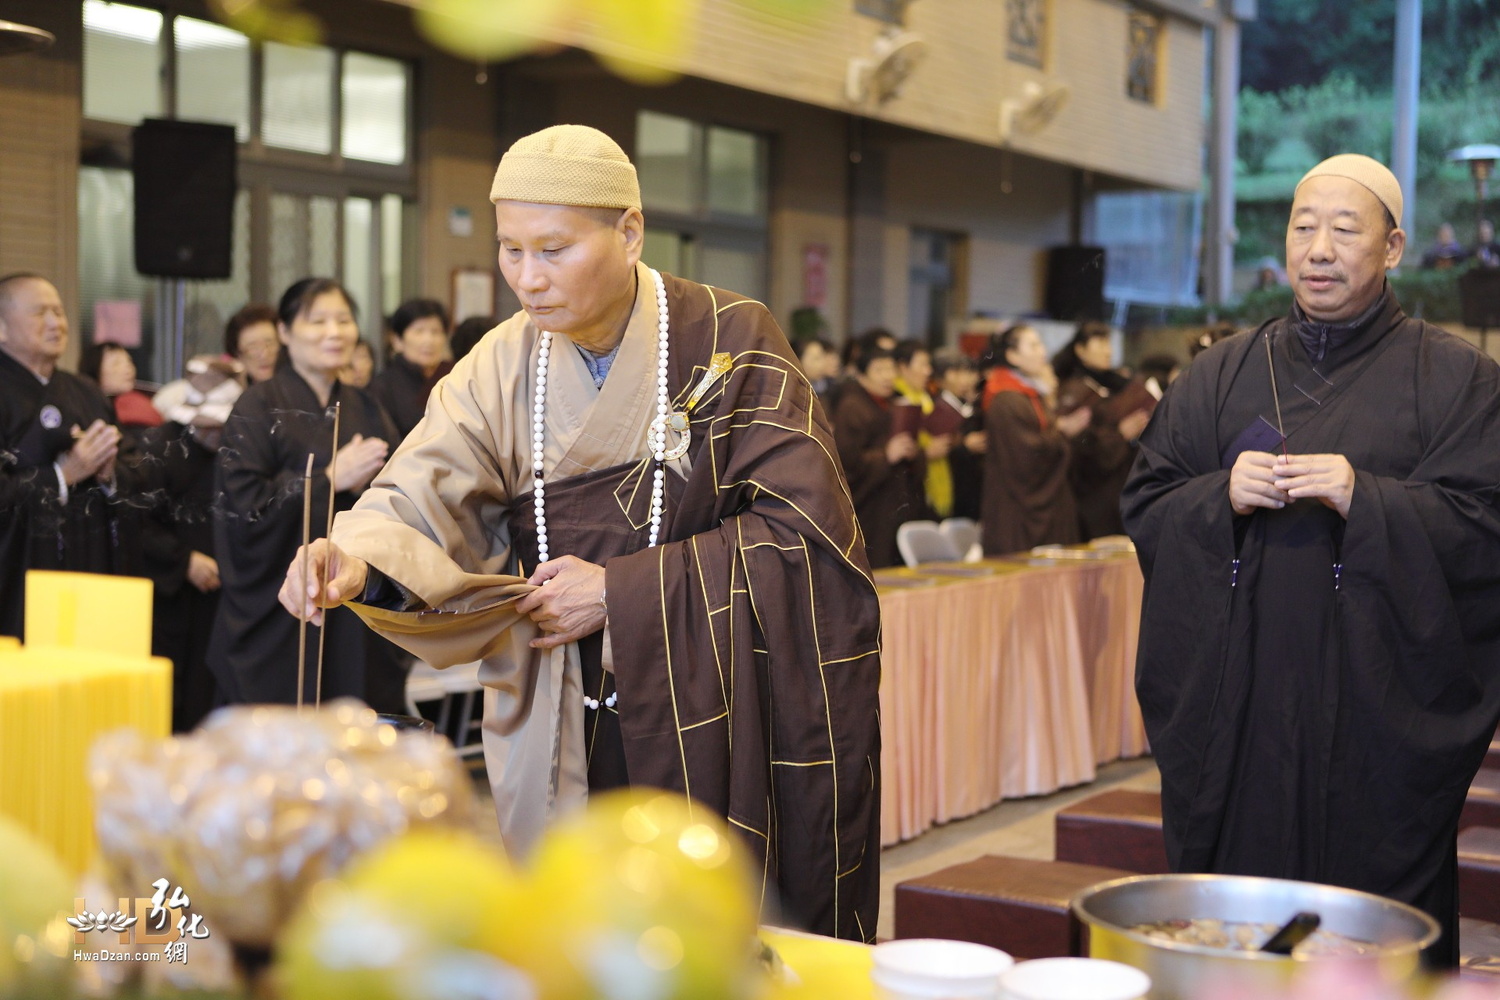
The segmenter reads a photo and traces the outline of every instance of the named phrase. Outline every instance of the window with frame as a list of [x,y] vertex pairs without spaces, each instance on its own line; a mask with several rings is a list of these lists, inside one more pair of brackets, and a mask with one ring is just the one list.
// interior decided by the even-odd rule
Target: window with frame
[[[380,357],[381,318],[412,292],[417,271],[401,236],[413,230],[416,190],[411,151],[411,65],[400,60],[339,48],[258,43],[218,23],[129,4],[82,0],[84,28],[84,153],[79,196],[82,295],[79,329],[89,338],[95,302],[138,300],[149,332],[164,281],[135,274],[128,244],[134,217],[129,156],[130,129],[146,118],[176,118],[234,125],[240,144],[232,277],[224,281],[185,281],[184,356],[218,349],[225,319],[246,302],[274,302],[290,282],[314,272],[341,279],[359,301],[361,331]],[[155,370],[158,341],[168,330],[145,336],[138,365],[164,381],[180,373]]]
[[1010,60],[1042,69],[1044,64],[1048,0],[1006,0],[1007,14],[1007,55]]
[[649,111],[638,112],[635,157],[647,226],[643,258],[653,267],[760,299],[765,297],[767,278],[768,208],[767,139],[756,133]]
[[1165,19],[1160,15],[1137,8],[1131,8],[1128,15],[1127,44],[1127,95],[1132,99],[1151,104],[1158,104],[1159,92],[1160,51]]

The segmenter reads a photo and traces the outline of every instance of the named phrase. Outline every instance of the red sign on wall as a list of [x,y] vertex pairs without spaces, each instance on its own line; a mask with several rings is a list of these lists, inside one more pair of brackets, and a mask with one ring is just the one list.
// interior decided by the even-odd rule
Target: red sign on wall
[[819,308],[826,306],[828,293],[828,263],[831,249],[827,244],[817,243],[804,244],[802,253],[803,271],[803,305]]

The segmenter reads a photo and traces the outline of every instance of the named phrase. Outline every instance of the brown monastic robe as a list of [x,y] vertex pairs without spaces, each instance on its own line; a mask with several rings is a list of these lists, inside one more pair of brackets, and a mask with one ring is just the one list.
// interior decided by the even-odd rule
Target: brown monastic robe
[[[984,462],[982,545],[986,555],[998,555],[1027,550],[1036,545],[1074,543],[1080,539],[1077,512],[1069,477],[1069,441],[1053,424],[1034,392],[1024,391],[1024,384],[1012,376],[1014,384],[995,391],[985,410],[987,446]],[[992,375],[991,388],[997,388],[998,379]]]
[[[764,878],[769,916],[823,933],[869,940],[874,933],[878,894],[878,605],[830,431],[781,331],[761,303],[665,275],[672,342],[668,378],[674,409],[689,413],[690,450],[669,466],[660,544],[647,548],[652,471],[645,433],[655,413],[656,308],[650,272],[639,266],[636,305],[610,375],[597,391],[572,345],[557,336],[550,360],[544,455],[549,549],[605,564],[609,614],[605,632],[552,651],[532,650],[535,626],[512,609],[535,565],[530,434],[538,330],[522,312],[491,332],[434,390],[426,415],[357,506],[337,522],[333,540],[409,590],[426,610],[396,612],[356,607],[372,626],[438,667],[480,658],[487,691],[486,754],[506,843],[525,851],[552,813],[582,799],[602,757],[621,756],[631,784],[680,790],[725,816],[744,834]],[[617,710],[584,713],[584,684],[596,695],[617,684]],[[727,353],[728,372],[710,377],[711,359]]]
[[1104,403],[1111,398],[1110,390],[1085,374],[1063,381],[1058,390],[1060,410],[1067,412],[1080,406],[1090,406],[1094,411],[1093,422],[1071,441],[1069,478],[1076,501],[1082,540],[1090,540],[1102,536],[1123,534],[1124,529],[1120,511],[1121,494],[1135,456],[1135,448],[1118,430],[1119,415],[1113,414]]
[[903,485],[910,478],[888,460],[885,449],[892,435],[892,414],[890,404],[878,400],[857,381],[851,381],[840,394],[832,419],[839,457],[847,474],[871,566],[879,569],[901,563],[896,544],[897,529],[903,521],[924,516],[917,507],[909,502],[911,492]]

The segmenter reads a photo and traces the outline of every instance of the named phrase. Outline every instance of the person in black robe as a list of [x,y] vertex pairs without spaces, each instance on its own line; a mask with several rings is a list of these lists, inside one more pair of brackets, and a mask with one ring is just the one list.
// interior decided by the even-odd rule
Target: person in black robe
[[[302,541],[304,478],[308,456],[313,455],[311,529],[315,537],[325,533],[329,502],[338,510],[349,510],[383,463],[396,430],[377,402],[365,391],[339,383],[338,372],[347,364],[358,336],[353,301],[336,281],[308,278],[293,285],[280,300],[278,333],[287,358],[270,380],[252,386],[239,398],[225,427],[218,468],[218,500],[214,540],[222,588],[208,659],[228,703],[297,703],[298,622],[282,609],[276,598],[287,567]],[[337,609],[327,620],[321,698],[357,696],[381,711],[403,712],[402,689],[385,656],[371,656],[371,635],[349,609]],[[316,694],[317,628],[308,628],[303,700],[311,705]],[[339,453],[335,469],[329,470],[334,424],[333,404],[338,404]]]
[[68,323],[59,294],[49,280],[34,274],[13,274],[0,279],[0,509],[6,513],[0,520],[0,633],[24,638],[25,572],[31,568],[117,574],[133,567],[128,502],[136,486],[128,456],[121,456],[121,436],[110,405],[94,383],[55,367],[67,347]]
[[912,502],[917,495],[907,485],[915,481],[909,471],[921,454],[912,430],[893,432],[893,397],[896,372],[893,352],[871,345],[856,354],[857,379],[840,392],[832,418],[834,437],[860,525],[870,566],[876,569],[900,564],[895,538],[901,522],[919,517],[925,504]]
[[1135,457],[1135,441],[1147,423],[1156,400],[1141,385],[1113,368],[1112,329],[1105,323],[1089,320],[1078,327],[1073,338],[1053,357],[1052,366],[1058,382],[1057,409],[1063,415],[1087,406],[1094,414],[1088,425],[1071,439],[1069,477],[1076,502],[1082,541],[1123,533],[1119,501]]
[[443,304],[431,299],[414,299],[400,305],[392,316],[390,322],[395,353],[370,386],[370,390],[394,421],[400,439],[404,439],[421,420],[432,388],[454,365],[449,359],[448,314]]
[[1374,892],[1421,907],[1445,929],[1429,960],[1450,965],[1457,961],[1456,836],[1461,807],[1500,717],[1500,368],[1460,339],[1404,315],[1384,280],[1404,250],[1400,188],[1391,173],[1367,157],[1344,155],[1315,166],[1296,189],[1287,237],[1288,270],[1296,298],[1292,313],[1207,348],[1169,389],[1141,439],[1141,453],[1124,492],[1123,513],[1146,579],[1137,668],[1137,694],[1160,771],[1167,852],[1173,869],[1295,878]]
[[142,455],[153,485],[151,500],[140,521],[144,573],[153,580],[152,653],[173,662],[172,731],[191,731],[219,702],[217,684],[208,664],[208,648],[219,604],[220,576],[213,535],[216,468],[223,426],[243,389],[244,367],[223,356],[200,356],[189,360],[187,377],[163,386],[153,399],[165,422],[138,432]]
[[456,326],[450,340],[450,350],[455,364],[469,353],[489,331],[495,328],[497,321],[494,316],[470,316]]
[[938,391],[934,398],[934,419],[941,426],[954,428],[954,445],[947,456],[952,478],[953,499],[951,515],[979,522],[982,517],[982,487],[984,472],[983,460],[987,442],[984,426],[984,414],[978,403],[979,372],[974,360],[955,349],[943,349],[933,355],[933,365]]

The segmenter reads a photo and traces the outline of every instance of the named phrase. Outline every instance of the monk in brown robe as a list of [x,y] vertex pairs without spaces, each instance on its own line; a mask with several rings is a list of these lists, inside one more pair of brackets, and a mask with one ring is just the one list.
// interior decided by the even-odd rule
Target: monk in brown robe
[[987,440],[983,494],[982,548],[988,556],[1027,550],[1037,545],[1074,543],[1080,540],[1076,504],[1069,478],[1070,440],[1086,427],[1093,414],[1086,408],[1061,416],[1054,415],[1052,398],[1057,383],[1037,332],[1021,324],[999,334],[998,355],[1002,363],[992,371],[984,392]]
[[870,347],[857,355],[855,381],[841,392],[832,419],[839,457],[845,469],[861,525],[869,564],[876,569],[899,564],[896,540],[898,528],[905,521],[923,517],[920,477],[912,471],[920,452],[911,430],[897,431],[893,425],[893,398],[896,369],[892,351]]
[[728,292],[654,272],[639,262],[644,230],[635,170],[617,144],[594,129],[561,125],[519,140],[501,161],[493,188],[502,272],[525,309],[489,333],[434,389],[425,415],[356,506],[337,521],[332,541],[313,543],[309,582],[294,561],[282,592],[288,610],[314,619],[347,599],[370,625],[436,666],[480,658],[487,691],[485,748],[502,834],[510,848],[525,852],[553,814],[580,803],[590,790],[625,784],[675,789],[723,815],[742,832],[764,876],[770,917],[826,934],[869,940],[875,931],[878,893],[878,604],[830,429],[787,341],[763,305]]

